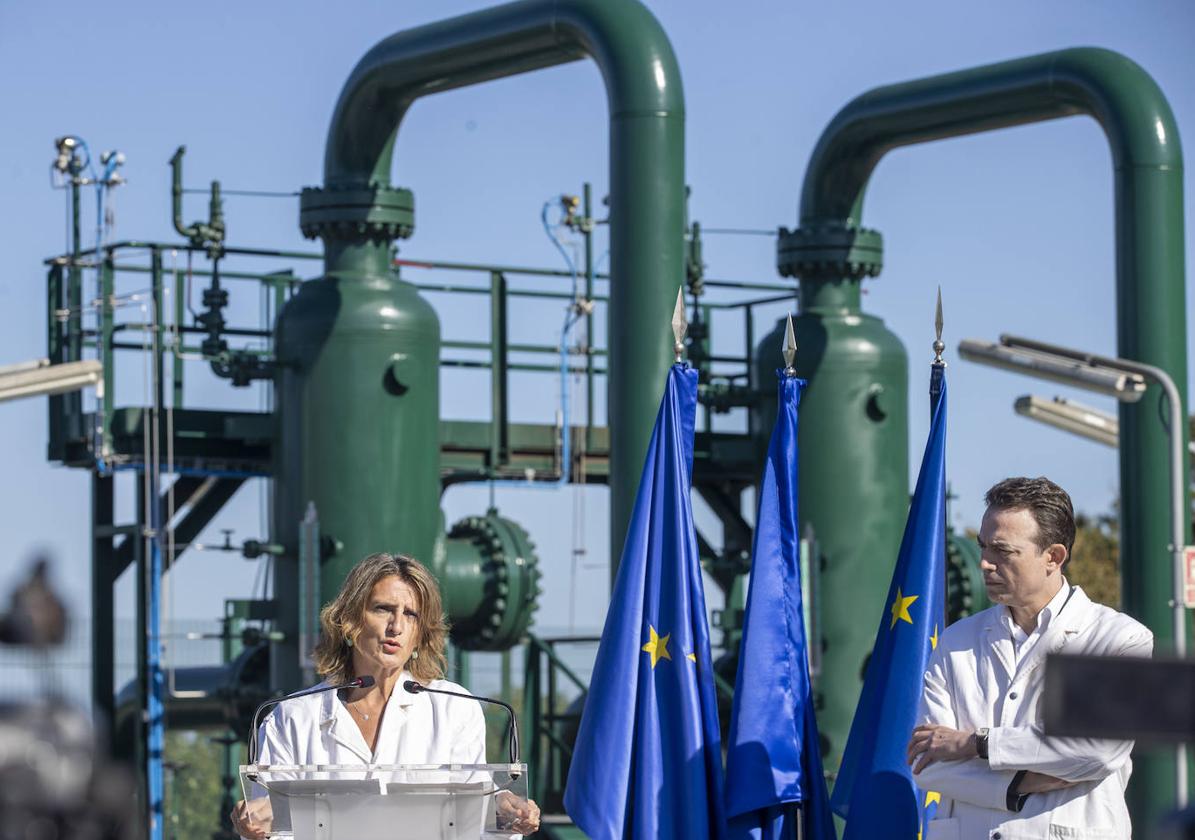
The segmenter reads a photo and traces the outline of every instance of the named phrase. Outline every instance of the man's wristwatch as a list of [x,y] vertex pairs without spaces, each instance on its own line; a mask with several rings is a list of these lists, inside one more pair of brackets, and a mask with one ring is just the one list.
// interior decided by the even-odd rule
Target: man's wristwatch
[[976,750],[978,757],[984,760],[988,760],[989,728],[985,727],[977,730],[976,735]]

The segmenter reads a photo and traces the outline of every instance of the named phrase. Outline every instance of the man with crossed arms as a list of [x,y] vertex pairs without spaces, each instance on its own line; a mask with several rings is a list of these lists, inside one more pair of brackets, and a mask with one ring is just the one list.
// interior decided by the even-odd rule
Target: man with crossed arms
[[1046,655],[1056,652],[1149,657],[1154,643],[1151,632],[1132,618],[1094,602],[1062,575],[1074,542],[1075,524],[1070,495],[1046,478],[1009,478],[993,486],[985,496],[987,507],[978,537],[985,588],[995,606],[954,623],[943,632],[928,664],[917,726],[908,745],[908,757],[920,789],[940,795],[939,807],[926,829],[925,840],[1021,840],[1025,838],[1087,838],[1129,840],[1132,830],[1123,794],[1131,772],[1131,741],[1044,737],[1041,726],[1040,705]]

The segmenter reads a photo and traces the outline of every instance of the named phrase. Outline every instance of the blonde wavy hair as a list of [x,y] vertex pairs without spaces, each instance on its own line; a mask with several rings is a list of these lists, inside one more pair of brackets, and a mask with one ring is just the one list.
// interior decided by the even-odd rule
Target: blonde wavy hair
[[324,606],[320,613],[321,637],[312,657],[320,676],[331,682],[344,682],[352,679],[352,645],[363,630],[362,622],[369,598],[375,585],[386,577],[397,576],[414,591],[418,601],[418,644],[405,668],[414,679],[424,684],[444,677],[447,663],[445,653],[449,627],[443,612],[442,599],[435,579],[428,569],[412,557],[400,554],[376,553],[366,557],[351,569],[335,599]]

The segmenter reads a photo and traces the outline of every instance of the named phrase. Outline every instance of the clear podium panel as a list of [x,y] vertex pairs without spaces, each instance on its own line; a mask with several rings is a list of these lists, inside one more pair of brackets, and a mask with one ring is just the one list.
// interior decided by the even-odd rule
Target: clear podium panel
[[241,765],[242,792],[254,821],[276,838],[299,840],[423,840],[510,836],[510,826],[527,803],[526,765],[515,764],[451,765]]

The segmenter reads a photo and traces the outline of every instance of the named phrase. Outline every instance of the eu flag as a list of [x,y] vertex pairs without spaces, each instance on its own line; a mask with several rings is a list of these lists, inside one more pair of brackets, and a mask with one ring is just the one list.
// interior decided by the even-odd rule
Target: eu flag
[[567,781],[564,804],[574,823],[594,840],[698,840],[724,837],[721,749],[703,587],[690,501],[697,372],[679,363],[672,367],[652,434],[586,701]]
[[858,705],[831,800],[834,812],[847,819],[844,840],[870,840],[881,837],[897,840],[914,840],[919,836],[922,803],[907,762],[906,748],[914,726],[927,662],[945,622],[945,450],[947,405],[944,366],[934,365],[931,376],[931,426],[896,566]]
[[806,381],[779,372],[778,412],[761,483],[751,570],[729,734],[727,758],[726,809],[731,840],[778,840],[798,837],[797,827],[803,805],[804,817],[803,840],[836,840],[821,760],[809,672],[803,613],[798,520],[798,406]]

